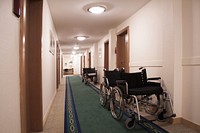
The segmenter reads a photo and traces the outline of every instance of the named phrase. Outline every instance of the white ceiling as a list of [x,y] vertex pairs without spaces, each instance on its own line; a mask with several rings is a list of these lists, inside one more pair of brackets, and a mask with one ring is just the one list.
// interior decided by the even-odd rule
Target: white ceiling
[[[80,47],[79,51],[77,52],[84,52],[84,50],[88,49],[93,44],[97,42],[108,33],[109,29],[114,28],[120,24],[125,20],[132,15],[137,11],[143,6],[151,0],[48,0],[48,2],[55,27],[61,46],[64,55],[65,54],[71,54],[72,49],[75,44],[78,43]],[[92,3],[101,3],[107,6],[107,11],[102,14],[98,15],[95,15],[88,12],[86,10],[87,5]],[[74,37],[80,35],[89,36],[89,38],[81,42],[76,40]]]

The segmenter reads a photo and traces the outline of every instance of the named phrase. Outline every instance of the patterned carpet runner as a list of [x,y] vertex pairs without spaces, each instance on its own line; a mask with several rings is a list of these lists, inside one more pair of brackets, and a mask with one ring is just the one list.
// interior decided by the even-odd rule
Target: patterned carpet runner
[[146,132],[155,133],[168,133],[168,132],[155,124],[149,121],[142,117],[142,122],[137,123],[134,129],[129,130],[124,127],[124,123],[122,122],[117,121],[113,119],[110,112],[106,109],[101,106],[99,102],[99,98],[98,93],[99,93],[98,88],[92,84],[86,85],[85,84],[81,82],[81,80],[79,76],[70,76],[66,77],[66,86],[65,113],[65,124],[64,133],[129,133],[133,132],[138,133],[148,133]]

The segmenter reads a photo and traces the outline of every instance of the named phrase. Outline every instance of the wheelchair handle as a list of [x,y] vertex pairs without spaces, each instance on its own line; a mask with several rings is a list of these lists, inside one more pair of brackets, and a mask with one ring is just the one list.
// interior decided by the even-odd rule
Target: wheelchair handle
[[140,67],[139,70],[144,69],[146,69],[144,67]]

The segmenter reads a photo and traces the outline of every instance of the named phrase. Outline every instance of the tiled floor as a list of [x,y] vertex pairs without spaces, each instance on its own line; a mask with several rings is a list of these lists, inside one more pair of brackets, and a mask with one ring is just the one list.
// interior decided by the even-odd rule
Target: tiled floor
[[[64,110],[65,92],[65,79],[64,77],[61,81],[61,85],[60,85],[56,96],[51,109],[45,125],[44,128],[43,132],[39,132],[42,133],[64,133]],[[168,125],[161,126],[170,132],[171,133],[200,133],[196,131],[187,127],[187,126],[180,124],[171,125],[167,124]]]
[[55,98],[52,106],[50,111],[46,122],[44,128],[43,132],[40,133],[64,133],[64,110],[65,102],[64,104],[65,98],[65,79],[64,77],[61,81],[61,83],[59,87]]

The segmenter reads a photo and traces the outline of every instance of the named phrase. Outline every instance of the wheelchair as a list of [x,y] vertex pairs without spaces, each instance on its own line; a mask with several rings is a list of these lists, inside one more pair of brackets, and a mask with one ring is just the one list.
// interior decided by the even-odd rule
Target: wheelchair
[[[151,115],[156,118],[154,119],[163,122],[171,118],[177,116],[173,113],[172,102],[170,96],[161,86],[160,77],[154,78],[147,78],[146,69],[142,67],[141,66],[140,71],[141,72],[129,73],[121,73],[121,79],[116,81],[116,85],[112,90],[110,96],[110,110],[112,115],[114,119],[118,120],[122,120],[121,119],[124,114],[128,115],[128,119],[126,119],[125,124],[126,128],[130,129],[134,128],[136,121],[141,123],[141,118],[140,111],[142,107],[146,113]],[[166,107],[169,106],[169,108]]]
[[103,82],[100,85],[100,89],[99,96],[100,104],[104,107],[108,107],[110,105],[108,105],[110,97],[110,94],[112,90],[112,88],[116,86],[116,80],[119,80],[121,76],[121,72],[123,72],[123,69],[118,70],[120,69],[108,70],[105,69],[103,70],[104,72]]
[[97,70],[94,69],[96,68],[83,68],[82,81],[83,82],[86,84],[88,84],[90,82],[94,82],[95,85],[97,82]]

